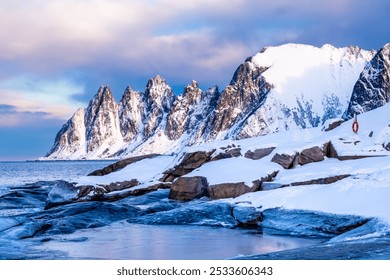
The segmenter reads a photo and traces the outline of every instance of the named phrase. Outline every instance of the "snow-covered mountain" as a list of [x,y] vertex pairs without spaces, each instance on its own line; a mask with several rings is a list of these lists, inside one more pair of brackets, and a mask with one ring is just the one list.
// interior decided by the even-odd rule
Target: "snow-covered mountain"
[[[128,87],[119,103],[115,102],[108,87],[101,87],[86,109],[79,109],[57,134],[53,147],[44,159],[68,159],[121,157],[151,153],[169,153],[190,145],[222,139],[243,139],[291,129],[315,127],[319,126],[329,119],[350,115],[352,108],[359,108],[373,100],[373,94],[382,102],[375,102],[377,108],[389,100],[389,44],[377,52],[363,50],[357,47],[336,48],[327,44],[320,48],[306,45],[287,44],[282,46],[265,48],[255,55],[249,58],[237,68],[230,83],[221,93],[216,85],[204,92],[199,87],[196,81],[192,81],[184,90],[182,95],[176,96],[163,78],[158,75],[148,81],[145,92],[137,92]],[[365,91],[370,85],[372,89],[369,94]],[[367,105],[363,111],[370,110]]]
[[368,64],[360,75],[359,79],[356,83],[353,90],[351,101],[347,110],[344,115],[344,119],[350,119],[356,114],[358,114],[369,111],[384,105],[390,101],[390,44],[386,44],[383,48],[379,50],[372,60]]

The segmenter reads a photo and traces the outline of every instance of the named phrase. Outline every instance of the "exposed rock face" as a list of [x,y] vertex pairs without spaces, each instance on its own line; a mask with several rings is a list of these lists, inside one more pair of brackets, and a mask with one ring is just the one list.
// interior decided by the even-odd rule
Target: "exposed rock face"
[[294,164],[297,154],[293,155],[281,154],[276,153],[278,154],[275,154],[271,161],[276,163],[280,165],[285,169],[289,169],[297,165]]
[[[239,133],[234,128],[236,125],[238,129],[240,124],[244,120],[251,114],[256,111],[265,99],[272,86],[268,84],[261,74],[268,69],[267,68],[255,67],[250,58],[238,67],[230,83],[222,93],[215,110],[208,121],[206,125],[208,128],[208,139],[233,137]],[[222,135],[221,133],[233,129],[229,134],[231,135]]]
[[324,152],[325,156],[327,156],[329,158],[338,158],[338,154],[332,143],[333,142],[328,142],[324,144]]
[[209,186],[209,194],[210,198],[214,199],[233,198],[237,197],[243,194],[247,193],[251,191],[251,188],[247,186],[242,182],[238,182],[240,183],[223,183]]
[[[144,125],[144,137],[149,137],[154,134],[159,126],[167,116],[169,113],[174,99],[174,95],[171,89],[167,84],[165,80],[159,76],[157,76],[149,80],[146,88],[145,95],[146,104],[145,105],[146,115],[146,119]],[[162,130],[166,127],[161,127]]]
[[390,101],[390,43],[381,48],[364,69],[354,87],[349,106],[342,118],[346,119],[354,118],[354,114],[358,115],[358,114],[369,111],[384,105]]
[[[322,161],[324,160],[324,153],[322,149],[316,146],[311,148],[305,149],[299,153],[294,154],[296,155],[279,154],[275,154],[271,161],[276,163],[280,165],[285,169],[289,169],[295,167],[299,164],[300,165],[304,165],[310,163]],[[325,149],[330,149],[327,145]]]
[[102,169],[91,172],[88,176],[103,176],[119,170],[122,169],[128,165],[144,159],[152,158],[158,156],[158,154],[148,154],[150,155],[145,155],[128,158],[121,160],[107,166]]
[[[98,92],[90,102],[85,112],[86,142],[87,143],[86,148],[87,153],[96,151],[96,150],[104,148],[101,152],[104,154],[106,149],[108,149],[112,145],[123,140],[121,136],[119,123],[118,108],[111,91],[109,87],[105,86],[100,88]],[[105,155],[109,157],[109,154]]]
[[119,104],[119,115],[121,132],[124,140],[129,142],[135,139],[138,134],[142,133],[143,127],[143,123],[145,119],[145,101],[143,93],[136,91],[132,90],[131,87],[127,87]]
[[207,178],[200,176],[196,176],[194,177],[180,177],[173,183],[169,194],[169,198],[172,199],[184,201],[187,201],[205,196],[208,196],[208,185]]
[[177,140],[184,134],[192,135],[198,131],[203,122],[209,115],[215,107],[215,103],[219,96],[218,90],[211,90],[204,92],[199,88],[196,81],[192,81],[187,87],[185,87],[183,95],[178,97],[174,103],[170,112],[167,120],[166,133],[169,139],[173,140]]
[[258,160],[267,156],[270,155],[275,148],[276,147],[271,147],[269,148],[257,149],[252,152],[253,151],[247,151],[244,156],[247,158],[254,160]]
[[299,164],[304,165],[310,163],[323,161],[324,160],[324,156],[323,151],[318,147],[316,146],[311,148],[305,149],[299,154],[299,161],[298,159]]

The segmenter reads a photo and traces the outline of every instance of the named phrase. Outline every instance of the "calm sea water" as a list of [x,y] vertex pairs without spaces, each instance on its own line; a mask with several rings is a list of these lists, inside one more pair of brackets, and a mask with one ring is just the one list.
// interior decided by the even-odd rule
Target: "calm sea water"
[[39,181],[48,181],[63,180],[70,181],[75,178],[86,175],[94,170],[102,168],[114,162],[115,161],[32,161],[30,162],[26,161],[24,162],[0,162],[0,187],[14,186],[38,182]]

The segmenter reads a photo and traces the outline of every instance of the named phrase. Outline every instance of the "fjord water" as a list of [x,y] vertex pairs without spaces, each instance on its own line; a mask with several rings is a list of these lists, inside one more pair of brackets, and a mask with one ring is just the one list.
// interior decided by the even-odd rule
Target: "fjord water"
[[[96,202],[71,204],[58,209],[44,210],[47,194],[57,179],[71,180],[108,165],[110,161],[56,161],[54,162],[0,162],[1,173],[0,178],[0,259],[223,259],[246,255],[266,253],[307,246],[321,242],[319,240],[267,235],[255,230],[235,229],[219,227],[184,225],[151,225],[127,223],[128,215],[133,215],[130,203],[122,201],[100,203]],[[154,203],[166,202],[169,190],[162,190]]]

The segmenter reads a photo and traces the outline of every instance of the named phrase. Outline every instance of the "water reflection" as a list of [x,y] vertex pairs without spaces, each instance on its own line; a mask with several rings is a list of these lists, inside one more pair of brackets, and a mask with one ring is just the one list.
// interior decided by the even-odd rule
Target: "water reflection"
[[[195,226],[164,226],[132,224],[121,221],[110,226],[101,228],[82,230],[78,231],[65,239],[57,238],[39,246],[39,250],[58,250],[68,253],[68,258],[85,259],[135,259],[142,260],[165,259],[182,259],[186,260],[195,259],[225,259],[239,256],[273,252],[318,244],[319,240],[315,240],[282,236],[276,236],[256,234],[250,234],[254,231],[220,228],[215,228]],[[70,243],[69,239],[78,241]],[[78,240],[86,240],[81,242]]]

